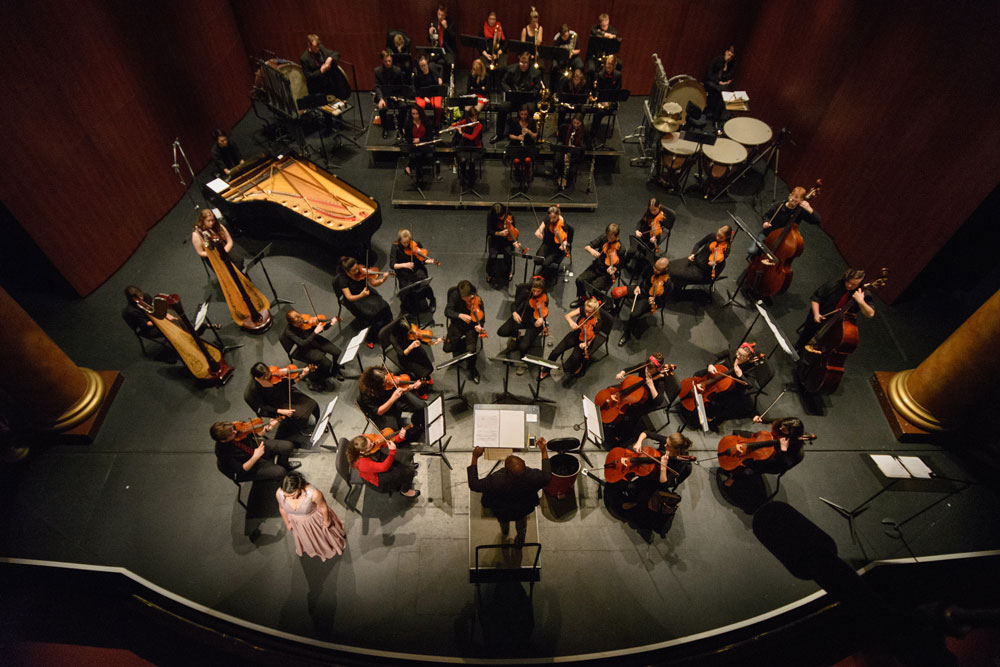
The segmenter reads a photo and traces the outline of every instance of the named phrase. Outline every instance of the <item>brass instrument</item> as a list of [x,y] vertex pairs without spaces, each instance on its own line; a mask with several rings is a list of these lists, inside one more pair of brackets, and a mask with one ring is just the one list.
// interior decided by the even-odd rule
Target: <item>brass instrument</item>
[[540,80],[541,90],[540,99],[536,107],[536,111],[533,115],[533,119],[538,125],[538,143],[543,143],[545,140],[545,124],[551,109],[551,92],[545,85],[543,80]]
[[497,21],[494,27],[494,34],[491,55],[493,56],[489,64],[488,68],[490,71],[494,71],[496,67],[498,49],[502,31],[501,25],[499,21]]
[[572,75],[572,68],[573,52],[576,48],[578,37],[577,33],[572,30],[569,31],[570,37],[570,43],[564,46],[568,53],[567,57],[566,66],[562,74],[563,77],[568,77]]

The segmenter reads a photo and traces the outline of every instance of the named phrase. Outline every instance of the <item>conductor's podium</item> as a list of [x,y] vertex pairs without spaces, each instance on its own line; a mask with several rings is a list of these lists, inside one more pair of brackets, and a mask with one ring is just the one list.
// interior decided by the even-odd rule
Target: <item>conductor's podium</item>
[[[512,543],[504,544],[499,524],[492,512],[481,504],[481,493],[470,491],[469,532],[469,563],[470,583],[489,583],[513,581],[534,583],[540,580],[540,545],[538,531],[537,506],[527,518],[526,543],[520,548],[515,548]],[[509,538],[513,540],[516,530],[511,521]]]

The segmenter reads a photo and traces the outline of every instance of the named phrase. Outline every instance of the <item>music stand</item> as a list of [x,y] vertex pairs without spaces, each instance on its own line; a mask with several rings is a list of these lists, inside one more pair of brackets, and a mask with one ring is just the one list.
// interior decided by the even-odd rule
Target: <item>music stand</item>
[[436,151],[434,142],[424,142],[417,144],[403,144],[404,148],[402,152],[406,155],[413,179],[413,186],[423,199],[428,199],[423,189],[429,185],[423,174],[424,170],[429,167],[433,178],[434,163]]
[[444,410],[444,399],[440,394],[424,407],[427,443],[429,447],[439,446],[437,451],[424,451],[418,452],[425,456],[438,456],[449,469],[453,470],[452,466],[446,455],[445,451],[451,440],[451,436],[447,436],[446,442],[446,424]]
[[[751,232],[741,218],[727,211],[727,213],[738,228],[748,235],[761,253],[766,254],[771,261],[778,265],[778,260],[771,250],[757,238],[757,235]],[[739,280],[734,291],[730,296],[729,301],[724,306],[733,305],[750,310],[749,306],[737,302],[736,299],[742,289],[748,272],[744,271]],[[731,241],[731,244],[735,239],[735,233]]]
[[583,422],[573,425],[574,430],[578,431],[585,427],[585,431],[578,452],[587,462],[592,467],[593,465],[583,452],[583,449],[588,439],[595,444],[599,448],[603,446],[605,439],[603,431],[603,423],[600,417],[599,411],[594,401],[585,395],[581,395],[582,410],[584,414],[584,418]]
[[586,54],[587,59],[599,60],[601,56],[616,55],[620,50],[621,42],[615,38],[607,38],[594,36],[590,36],[588,42]]
[[272,304],[294,304],[294,301],[284,299],[279,297],[263,262],[264,257],[269,256],[273,243],[269,243],[246,264],[243,273],[248,273],[251,268],[258,263],[261,267],[267,282],[272,292],[273,298]]
[[482,195],[474,189],[475,183],[474,179],[469,186],[462,184],[462,179],[461,158],[463,157],[472,165],[473,173],[476,172],[477,167],[482,161],[485,150],[483,146],[458,146],[455,150],[455,157],[458,169],[458,176],[461,187],[459,198],[459,203],[462,203],[462,197],[468,194],[472,194],[482,201]]
[[[605,109],[595,109],[594,113],[602,113],[601,122],[602,124],[604,117],[611,117],[608,130],[602,134],[600,143],[592,148],[595,150],[600,150],[605,149],[608,140],[613,130],[616,126],[616,121],[618,108],[618,104],[627,100],[630,96],[630,90],[603,90],[598,92],[597,99],[597,103],[605,102],[616,106]],[[592,123],[592,134],[597,134],[594,130]]]
[[538,366],[538,372],[536,373],[535,386],[533,387],[529,384],[533,399],[535,403],[547,403],[556,404],[557,402],[540,396],[541,376],[541,371],[543,368],[551,371],[559,368],[559,364],[555,363],[543,358],[527,354],[522,356],[521,361],[534,366]]
[[[532,170],[532,178],[533,180],[534,166],[538,163],[539,147],[536,145],[509,145],[505,148],[504,161],[509,164],[512,164],[514,159],[519,159],[523,162],[527,159],[531,158]],[[518,189],[510,195],[510,200],[521,196],[530,202],[530,198],[525,192],[530,185],[530,182],[519,182],[514,184]]]
[[201,328],[202,324],[207,325],[213,333],[219,347],[222,355],[231,350],[237,349],[244,346],[244,344],[229,345],[225,344],[218,333],[218,329],[211,321],[208,317],[209,302],[205,301],[199,307],[197,311],[194,323],[195,334]]
[[696,405],[696,410],[703,432],[707,433],[710,431],[708,418],[702,393],[697,389],[697,385],[693,383],[692,390]]
[[[357,359],[361,373],[363,373],[364,369],[358,351],[370,328],[366,327],[351,339],[338,361],[338,365],[343,368],[354,359]],[[346,377],[355,379],[361,376],[345,376]]]
[[453,400],[459,400],[466,405],[467,409],[472,407],[463,392],[465,382],[462,378],[459,363],[474,356],[478,353],[478,348],[476,351],[466,352],[447,361],[437,366],[435,370],[445,370],[453,365],[456,371],[457,387],[457,393],[449,396],[444,397],[444,401]]
[[[633,258],[638,258],[638,260],[652,266],[656,260],[655,251],[651,244],[644,239],[637,237],[634,234],[629,236],[629,250],[627,254]],[[622,270],[629,268],[627,265],[623,265]],[[630,268],[629,273],[635,275],[635,274]]]
[[[420,280],[399,290],[397,295],[400,300],[400,309],[402,312],[402,304],[404,297],[409,295],[412,292],[416,292],[429,285],[432,280],[432,276],[427,278]],[[419,328],[421,325],[420,314],[419,310],[418,312],[408,313],[416,316],[416,324]]]
[[521,359],[512,359],[505,357],[490,357],[489,359],[492,361],[503,363],[505,369],[503,383],[503,391],[495,398],[494,403],[501,403],[522,404],[526,402],[509,392],[509,376],[510,368],[514,365],[521,363]]
[[309,440],[310,444],[309,451],[314,450],[325,432],[327,429],[333,438],[334,446],[320,446],[331,451],[336,451],[338,440],[330,420],[333,410],[337,403],[339,397],[334,397],[326,407],[321,417],[317,422],[311,435]]
[[779,327],[777,323],[772,320],[769,314],[764,307],[762,301],[758,300],[753,304],[757,311],[757,313],[740,341],[737,345],[737,348],[747,340],[751,331],[759,320],[763,318],[775,339],[776,343],[767,356],[772,358],[779,345],[785,353],[796,363],[799,359],[799,354],[790,343]]
[[528,270],[529,266],[534,266],[533,262],[535,259],[544,260],[544,256],[531,254],[527,252],[521,252],[511,255],[514,257],[522,257],[525,261],[523,273],[522,283],[526,283],[528,279]]

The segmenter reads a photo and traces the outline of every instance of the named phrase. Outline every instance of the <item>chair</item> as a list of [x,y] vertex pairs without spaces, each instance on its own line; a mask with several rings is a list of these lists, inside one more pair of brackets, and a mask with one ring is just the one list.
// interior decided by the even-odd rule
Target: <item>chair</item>
[[723,273],[725,268],[725,261],[724,261],[718,265],[717,265],[714,279],[711,278],[706,280],[691,282],[685,285],[681,290],[686,290],[689,285],[708,286],[707,294],[708,294],[710,301],[714,294],[714,285],[719,281],[724,279]]
[[[162,335],[155,335],[143,325],[133,325],[123,313],[123,318],[139,342],[141,350],[144,356],[151,356],[147,353],[143,340],[158,344],[161,348],[160,352],[167,351],[173,353],[173,349]],[[155,334],[160,334],[158,328]]]
[[[671,409],[681,390],[680,385],[675,376],[671,375],[666,379],[665,388],[665,396],[666,404],[664,408],[664,414],[666,418],[666,422],[657,431],[657,433],[671,423]],[[683,430],[683,422],[682,427]]]
[[287,335],[287,331],[283,331],[279,338],[279,343],[286,353],[290,362],[294,363],[295,359],[293,352],[296,345]]
[[248,479],[240,480],[238,472],[231,472],[224,469],[221,460],[217,459],[217,470],[233,482],[237,489],[236,501],[247,511],[249,506],[241,499],[242,486],[242,482],[247,481],[255,481],[252,479]]
[[[483,163],[485,150],[483,147],[467,146],[460,146],[455,149],[456,173],[456,179],[459,184],[460,194],[460,198],[468,194],[474,194],[477,198],[482,199],[482,196],[475,189],[476,184],[482,181],[483,169]],[[462,166],[463,162],[471,163],[472,167],[471,171],[472,177],[469,182],[463,182],[463,171]]]
[[387,359],[393,362],[397,369],[403,368],[391,341],[390,336],[392,329],[400,323],[404,317],[403,312],[391,322],[378,331],[378,342],[382,352],[383,365]]
[[335,467],[337,475],[340,478],[348,485],[348,491],[344,499],[344,504],[349,510],[360,513],[356,506],[349,501],[355,488],[369,487],[381,492],[379,488],[371,484],[362,478],[357,470],[350,463],[347,457],[347,453],[349,445],[349,441],[344,438],[340,438],[336,452]]

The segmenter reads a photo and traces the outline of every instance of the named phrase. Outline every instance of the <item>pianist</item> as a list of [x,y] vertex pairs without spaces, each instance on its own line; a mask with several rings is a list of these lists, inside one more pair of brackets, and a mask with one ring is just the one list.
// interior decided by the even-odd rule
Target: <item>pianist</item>
[[231,141],[227,133],[220,129],[215,129],[213,132],[215,142],[211,150],[211,156],[216,167],[216,176],[222,178],[229,176],[231,171],[244,163],[237,145]]

